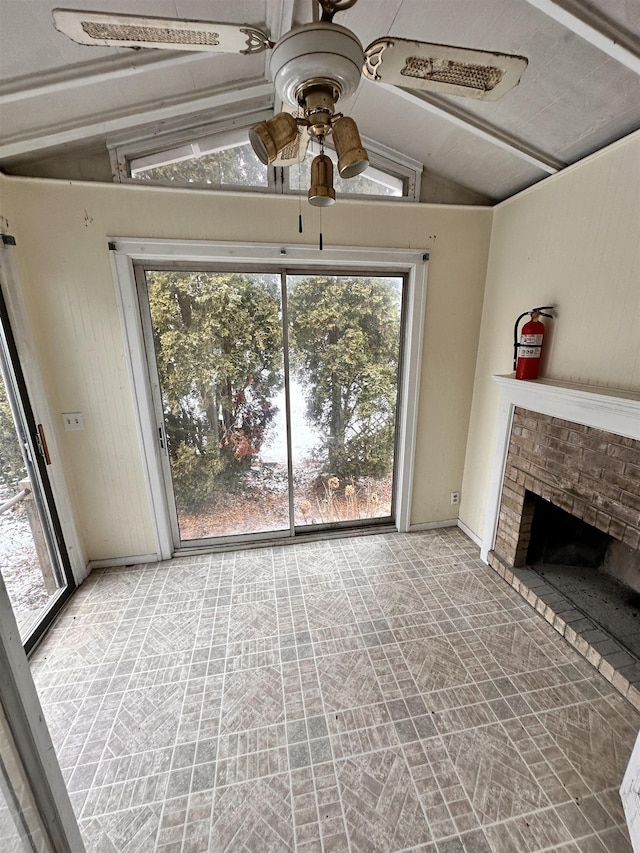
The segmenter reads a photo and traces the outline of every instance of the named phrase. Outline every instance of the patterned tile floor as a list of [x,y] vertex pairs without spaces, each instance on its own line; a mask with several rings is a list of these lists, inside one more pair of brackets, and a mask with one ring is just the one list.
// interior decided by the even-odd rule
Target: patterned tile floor
[[476,547],[459,530],[449,529],[421,534],[386,534],[179,559],[139,567],[94,571],[74,597],[32,660],[32,669],[88,850],[103,853],[226,851],[424,851],[428,853],[630,853],[618,790],[640,722],[638,713],[506,583],[478,559]]

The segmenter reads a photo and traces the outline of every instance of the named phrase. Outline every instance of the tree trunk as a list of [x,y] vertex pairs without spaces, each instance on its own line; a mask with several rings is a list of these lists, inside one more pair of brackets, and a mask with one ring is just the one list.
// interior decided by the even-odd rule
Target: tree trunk
[[[333,474],[337,472],[340,462],[344,457],[345,435],[345,421],[342,406],[342,391],[340,382],[336,374],[332,370],[330,381],[330,399],[331,403],[330,420],[330,432],[328,446],[328,456],[329,466]],[[338,341],[338,330],[334,326],[329,334],[329,345],[335,345]]]

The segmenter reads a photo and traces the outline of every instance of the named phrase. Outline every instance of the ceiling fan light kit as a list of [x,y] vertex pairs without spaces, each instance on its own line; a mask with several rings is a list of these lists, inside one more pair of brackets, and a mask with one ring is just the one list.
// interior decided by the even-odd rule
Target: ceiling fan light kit
[[[356,92],[360,83],[365,54],[360,41],[350,30],[328,21],[319,21],[290,31],[275,45],[270,62],[270,70],[276,92],[286,105],[299,108],[303,114],[296,122],[305,126],[308,133],[320,141],[322,153],[313,160],[311,174],[311,187],[308,193],[309,202],[316,206],[328,206],[336,200],[333,185],[333,165],[323,150],[324,140],[332,133],[338,159],[338,170],[342,178],[353,177],[365,170],[369,164],[367,152],[362,145],[357,127],[353,119],[334,114],[337,100],[346,100]],[[264,140],[257,126],[250,131],[250,140],[256,154],[264,162]],[[267,162],[273,162],[289,140],[286,140]],[[281,113],[275,119],[289,114]]]
[[332,134],[338,158],[338,170],[341,178],[350,178],[362,173],[369,165],[368,155],[362,144],[356,123],[351,117],[339,116],[332,123]]
[[324,140],[332,133],[338,159],[338,169],[342,178],[352,178],[366,169],[369,161],[354,120],[334,112],[337,100],[345,101],[356,92],[362,78],[408,89],[494,101],[517,85],[528,61],[522,56],[415,41],[388,36],[377,39],[364,49],[356,34],[332,21],[335,14],[354,6],[357,0],[317,0],[322,10],[321,20],[294,28],[275,43],[260,29],[253,26],[59,9],[53,11],[55,28],[80,44],[138,48],[157,48],[254,54],[272,48],[269,68],[275,89],[285,108],[301,113],[283,112],[250,128],[249,139],[255,153],[263,164],[288,165],[301,161],[310,137],[318,139],[322,153],[313,161],[309,201],[321,207],[334,202],[333,165],[324,152]]
[[266,121],[261,122],[251,127],[249,131],[249,141],[259,160],[265,165],[269,165],[275,161],[279,153],[296,140],[298,132],[298,124],[295,118],[289,113],[283,112]]
[[314,158],[311,168],[311,185],[308,192],[308,200],[313,206],[322,207],[329,206],[335,202],[336,195],[333,186],[333,165],[331,160],[326,154],[322,153]]

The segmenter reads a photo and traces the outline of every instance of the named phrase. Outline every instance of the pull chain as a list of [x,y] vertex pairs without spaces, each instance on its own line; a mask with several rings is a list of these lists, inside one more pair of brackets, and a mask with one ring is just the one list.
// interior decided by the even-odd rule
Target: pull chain
[[298,231],[301,235],[303,232],[302,206],[301,201],[301,175],[302,153],[302,131],[300,125],[298,128],[298,170],[297,174],[298,184],[297,190],[299,211],[298,220]]
[[[319,208],[319,250],[322,251],[323,249],[323,244],[322,221],[322,205]],[[320,150],[320,154],[324,155],[325,151],[324,146],[324,135],[319,136]]]

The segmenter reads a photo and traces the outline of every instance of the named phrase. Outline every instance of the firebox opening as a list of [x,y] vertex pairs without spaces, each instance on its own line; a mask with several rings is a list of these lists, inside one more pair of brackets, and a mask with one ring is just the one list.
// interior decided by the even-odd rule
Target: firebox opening
[[640,659],[640,553],[534,494],[527,492],[525,503],[533,504],[533,514],[526,563],[569,601],[572,606],[598,625],[636,657]]
[[577,566],[585,568],[599,568],[603,565],[607,549],[611,540],[609,535],[588,524],[547,501],[537,496],[535,503],[530,540],[526,562],[556,565]]

